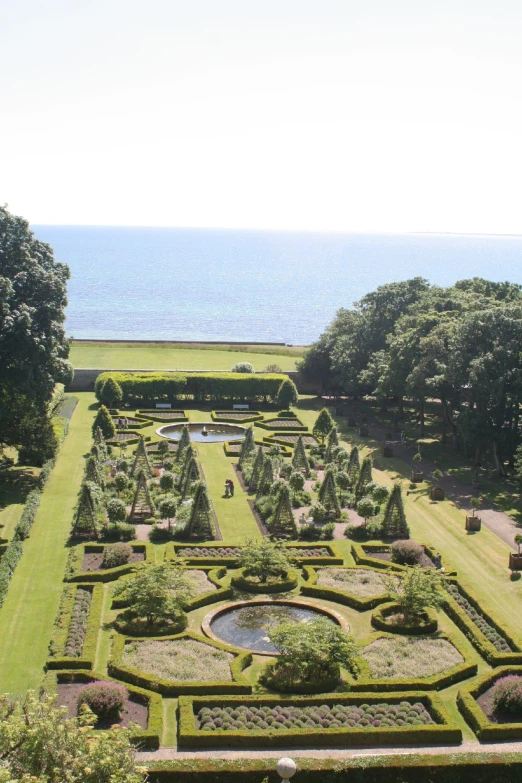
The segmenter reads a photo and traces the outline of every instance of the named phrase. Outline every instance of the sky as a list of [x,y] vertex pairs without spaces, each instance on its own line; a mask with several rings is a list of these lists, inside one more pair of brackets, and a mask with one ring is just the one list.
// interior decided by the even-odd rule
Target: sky
[[522,3],[508,0],[175,0],[15,0],[0,0],[0,201],[35,224],[140,225],[376,232],[445,232],[522,234]]

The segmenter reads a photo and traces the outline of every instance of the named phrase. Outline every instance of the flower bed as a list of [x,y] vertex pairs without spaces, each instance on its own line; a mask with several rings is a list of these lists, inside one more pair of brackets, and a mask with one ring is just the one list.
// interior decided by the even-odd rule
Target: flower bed
[[497,716],[492,713],[490,702],[491,691],[496,682],[502,678],[514,675],[522,677],[522,667],[508,666],[498,669],[485,675],[469,688],[459,691],[457,698],[457,704],[460,711],[479,739],[484,742],[498,742],[508,740],[522,740],[522,716],[514,715],[510,718]]
[[379,573],[370,569],[352,568],[343,568],[329,567],[323,568],[317,570],[317,585],[344,592],[348,592],[361,598],[372,598],[388,594],[386,584]]
[[208,578],[208,572],[200,569],[190,569],[186,571],[186,575],[190,580],[193,593],[195,597],[208,592],[213,592],[218,589],[217,585]]
[[262,582],[257,579],[253,579],[244,575],[244,569],[241,569],[239,573],[233,576],[231,581],[233,586],[237,589],[249,592],[263,594],[269,594],[277,592],[287,592],[296,588],[298,584],[298,572],[294,569],[290,569],[285,577],[277,578],[271,578],[266,582]]
[[211,417],[214,422],[241,422],[246,423],[259,421],[263,419],[263,414],[258,411],[250,411],[224,410],[214,411],[211,412]]
[[418,620],[412,623],[406,623],[400,619],[398,604],[392,602],[380,605],[372,614],[371,619],[371,623],[374,628],[391,633],[410,635],[429,634],[436,633],[438,626],[438,621],[436,612],[431,609],[426,609]]
[[189,565],[203,566],[206,565],[222,565],[230,567],[236,566],[241,549],[241,547],[234,546],[228,547],[221,544],[211,545],[175,544],[168,544],[166,552],[166,558],[171,559],[178,557],[184,558]]
[[150,409],[141,409],[136,412],[137,418],[160,422],[181,421],[188,421],[188,418],[184,410],[172,410]]
[[92,597],[92,591],[89,587],[83,588],[78,587],[73,607],[66,641],[64,651],[65,656],[74,657],[80,657],[83,647],[87,623]]
[[94,663],[103,603],[103,587],[99,585],[67,585],[63,591],[49,646],[50,657],[47,662],[47,669],[60,668],[73,668],[84,669],[91,668]]
[[[114,580],[133,571],[140,566],[140,562],[154,562],[155,558],[153,544],[132,543],[133,556],[132,562],[112,568],[100,568],[105,544],[81,544],[70,549],[65,574],[66,581],[75,582],[106,582]],[[89,567],[93,570],[83,570],[84,565]],[[95,555],[93,559],[85,559],[90,555]]]
[[[293,446],[297,441],[300,436],[297,434],[292,434],[278,433],[274,436],[267,436],[263,438],[265,443],[273,444],[277,444],[285,446],[289,445],[289,444]],[[309,447],[319,445],[317,440],[312,434],[305,434],[301,435],[304,446]]]
[[415,678],[427,678],[453,668],[463,662],[464,658],[451,642],[444,638],[394,637],[382,636],[363,648],[360,655],[368,664],[370,676],[375,679],[390,678],[410,679]]
[[508,653],[512,652],[512,648],[505,638],[503,638],[497,630],[485,617],[460,591],[456,584],[447,583],[446,590],[464,612],[499,653]]
[[305,545],[297,543],[285,543],[284,545],[288,555],[303,565],[342,565],[344,561],[340,553],[334,545],[314,544]]
[[272,418],[257,422],[257,426],[263,429],[267,429],[277,431],[284,431],[291,430],[295,432],[308,432],[308,428],[297,418],[287,418],[280,417],[276,418]]

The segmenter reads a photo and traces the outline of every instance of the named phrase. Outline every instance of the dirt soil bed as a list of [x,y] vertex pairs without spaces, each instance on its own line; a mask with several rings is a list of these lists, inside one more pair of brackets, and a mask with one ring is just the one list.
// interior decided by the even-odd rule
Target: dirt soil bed
[[[93,553],[85,553],[82,564],[82,572],[105,570],[101,566],[103,558],[103,552],[95,552]],[[145,559],[145,552],[133,552],[129,561],[131,563],[140,562]]]
[[[124,707],[119,725],[125,727],[130,723],[136,723],[143,729],[147,729],[148,719],[148,707],[134,700],[131,694]],[[62,683],[57,685],[58,701],[58,705],[67,707],[71,718],[77,716],[77,700],[79,692],[86,683]],[[95,725],[95,729],[108,729],[117,722],[113,719],[100,719]]]

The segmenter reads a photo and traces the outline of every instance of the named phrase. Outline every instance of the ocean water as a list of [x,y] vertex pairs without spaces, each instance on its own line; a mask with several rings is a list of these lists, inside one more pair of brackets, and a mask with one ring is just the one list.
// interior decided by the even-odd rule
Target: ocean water
[[460,279],[478,276],[497,281],[522,282],[522,236],[346,234],[157,228],[33,226],[35,236],[53,246],[57,260],[65,262],[71,267],[66,325],[68,335],[78,338],[121,339],[278,341],[293,344],[308,344],[317,339],[340,307],[348,307],[379,285],[420,275],[439,285],[449,285]]

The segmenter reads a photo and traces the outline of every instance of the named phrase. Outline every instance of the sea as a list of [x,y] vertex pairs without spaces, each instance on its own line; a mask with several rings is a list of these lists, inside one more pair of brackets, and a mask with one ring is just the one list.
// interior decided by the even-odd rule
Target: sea
[[364,295],[382,284],[420,276],[442,286],[476,276],[498,281],[522,282],[522,236],[435,234],[363,234],[127,227],[55,226],[34,225],[35,237],[52,245],[57,260],[68,264],[71,270],[66,317],[67,336],[86,339],[280,342],[295,345],[306,345],[316,340],[340,308],[349,308]]

